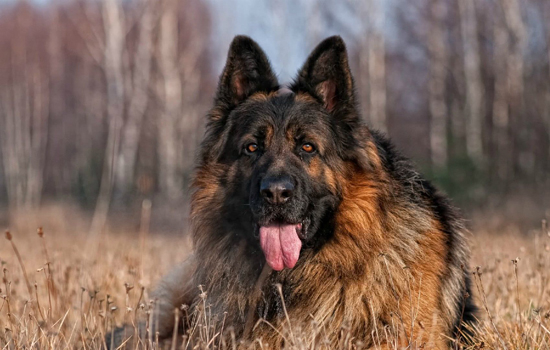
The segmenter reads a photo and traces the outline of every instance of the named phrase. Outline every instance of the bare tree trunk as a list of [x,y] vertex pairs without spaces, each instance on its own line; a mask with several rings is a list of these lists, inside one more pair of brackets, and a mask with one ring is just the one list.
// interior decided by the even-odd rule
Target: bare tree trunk
[[431,21],[429,36],[430,70],[429,95],[429,104],[431,117],[430,124],[430,143],[432,166],[435,168],[442,168],[446,166],[448,154],[447,147],[447,107],[445,99],[445,92],[447,61],[447,49],[445,41],[445,30],[444,26],[447,10],[443,1],[439,0],[432,0],[430,5]]
[[0,141],[2,141],[3,165],[5,176],[9,207],[11,211],[21,207],[23,203],[23,193],[21,177],[22,173],[20,162],[21,158],[18,157],[20,152],[17,151],[19,135],[17,133],[15,112],[17,112],[13,94],[16,87],[13,83],[10,89],[2,92],[2,102],[0,105],[2,109],[2,126],[1,124],[2,137],[0,137]]
[[200,104],[201,98],[200,94],[201,78],[201,72],[198,68],[203,50],[201,46],[203,41],[186,50],[181,65],[181,74],[183,78],[183,100],[186,107],[182,112],[179,125],[180,135],[188,135],[180,144],[181,148],[180,167],[183,171],[187,171],[192,168],[194,161],[194,151],[196,147],[200,142],[199,123],[201,117]]
[[119,150],[119,143],[121,127],[122,127],[124,106],[124,82],[123,75],[122,58],[124,47],[124,34],[120,5],[117,0],[104,0],[103,5],[103,14],[105,30],[104,63],[104,70],[107,86],[106,98],[107,102],[108,133],[103,166],[100,189],[92,222],[90,232],[93,237],[104,229],[107,219],[111,198],[114,181],[114,172],[115,158]]
[[[549,146],[547,152],[547,159],[550,160],[550,86],[547,86],[546,97],[546,110],[547,132],[548,144]],[[548,74],[549,72],[548,78],[548,82],[550,82],[550,24],[548,20],[546,22],[546,32],[547,54],[547,60]],[[550,17],[550,3],[546,2],[545,10],[545,14],[544,18],[549,19]],[[550,171],[550,164],[548,164],[548,169],[546,170]]]
[[121,137],[120,151],[116,160],[116,171],[115,188],[118,194],[124,197],[130,192],[135,179],[134,172],[142,124],[149,98],[150,76],[153,46],[152,37],[154,10],[154,1],[143,0],[144,11],[139,22],[139,38],[137,52],[136,52],[131,85],[131,91],[127,94],[131,97],[127,109],[127,115]]
[[[61,10],[58,1],[52,1],[51,14],[52,18],[49,38],[47,50],[48,50],[49,62],[50,92],[50,120],[59,120],[62,115],[66,115],[66,102],[63,93],[65,75],[64,72],[64,64],[62,35],[63,31],[61,21]],[[63,181],[63,171],[60,171],[63,166],[58,166],[54,169],[55,187],[60,188],[64,187],[58,184]],[[73,76],[72,78],[78,81],[77,77]],[[44,151],[47,152],[47,147],[44,147]]]
[[[464,99],[466,86],[463,71],[462,58],[453,52],[453,54],[448,55],[447,59],[449,60],[450,68],[449,74],[451,74],[454,82],[454,91],[449,94],[450,98],[450,103],[448,111],[450,118],[449,128],[451,137],[453,141],[450,145],[453,145],[449,149],[449,157],[456,157],[454,156],[462,157],[466,152],[465,139],[465,122],[464,118],[465,114],[465,108]],[[452,35],[456,37],[457,32]],[[455,41],[454,37],[452,40]]]
[[466,143],[468,155],[474,160],[477,165],[481,167],[483,160],[482,125],[483,111],[484,91],[481,76],[480,53],[477,33],[478,35],[476,12],[475,4],[474,0],[459,0],[460,19],[464,52],[464,64],[466,80],[466,111],[467,115],[466,124]]
[[[370,1],[350,0],[348,5],[352,8],[356,9],[359,18],[369,21],[369,25],[365,24],[363,30],[356,40],[356,45],[358,52],[358,71],[356,75],[356,85],[359,105],[361,109],[362,114],[371,126],[375,127],[375,121],[371,115],[372,110],[371,105],[371,95],[370,91],[372,87],[370,83],[370,37],[369,33],[372,29],[372,25],[370,21]],[[316,10],[319,14],[320,9]]]
[[182,178],[179,166],[180,160],[178,143],[179,139],[178,128],[181,119],[182,103],[182,90],[181,79],[178,73],[178,23],[177,19],[178,5],[178,0],[164,0],[161,18],[160,41],[160,57],[159,62],[162,78],[162,85],[163,109],[160,115],[158,126],[159,172],[159,184],[162,194],[171,199],[177,199],[181,197],[183,187]]
[[201,88],[203,76],[201,66],[207,43],[203,35],[200,34],[201,26],[197,18],[186,20],[192,22],[187,26],[192,32],[190,36],[192,39],[181,52],[181,56],[179,60],[179,71],[182,81],[182,102],[184,106],[179,122],[179,131],[181,136],[186,136],[180,144],[181,149],[180,154],[180,168],[183,172],[192,170],[194,162],[194,152],[197,146],[200,142],[201,135],[197,132],[200,128],[200,123],[203,118],[201,109],[203,100]]
[[27,195],[26,202],[33,208],[37,208],[40,203],[43,185],[44,166],[46,153],[46,146],[48,138],[49,102],[50,95],[49,84],[49,79],[47,75],[40,71],[39,62],[32,69],[32,80],[29,81],[32,99],[31,113],[30,138],[30,142],[29,167],[27,185]]
[[508,55],[507,68],[508,73],[507,78],[508,99],[510,108],[509,133],[512,147],[508,156],[511,158],[511,175],[515,176],[518,170],[521,166],[521,155],[518,146],[518,131],[519,123],[522,117],[523,109],[524,77],[524,60],[523,55],[526,45],[526,30],[522,18],[520,5],[518,0],[502,0],[503,10],[511,40],[510,50]]
[[368,44],[369,56],[369,70],[370,86],[369,90],[370,94],[370,119],[374,127],[384,132],[388,131],[387,126],[386,103],[386,85],[385,62],[385,42],[383,30],[385,23],[385,11],[376,0],[369,0],[370,10],[370,21],[374,24],[370,26],[368,34],[369,46]]
[[509,161],[509,154],[508,150],[509,144],[508,133],[509,116],[508,93],[507,83],[508,75],[507,59],[509,55],[509,37],[507,28],[504,23],[504,19],[495,12],[493,33],[494,39],[494,56],[493,61],[495,79],[492,121],[493,125],[493,141],[495,149],[494,166],[498,179],[503,180],[508,179]]
[[47,75],[41,69],[41,63],[32,53],[33,47],[29,45],[28,38],[31,19],[24,10],[17,14],[16,20],[18,28],[15,32],[18,37],[13,41],[10,54],[10,77],[0,92],[0,144],[5,175],[10,213],[21,210],[34,210],[40,203],[42,191],[44,162],[48,128],[49,108],[49,81]]
[[373,127],[374,123],[371,116],[370,90],[369,63],[369,52],[368,40],[363,40],[359,42],[359,60],[358,64],[359,68],[357,79],[357,87],[359,95],[359,102],[362,112],[364,116]]

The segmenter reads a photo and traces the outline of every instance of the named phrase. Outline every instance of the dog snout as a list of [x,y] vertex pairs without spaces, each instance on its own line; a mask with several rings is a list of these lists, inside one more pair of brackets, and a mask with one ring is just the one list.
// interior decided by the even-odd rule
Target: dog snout
[[293,181],[288,177],[284,176],[285,177],[269,177],[262,180],[260,186],[260,193],[263,199],[267,202],[273,205],[279,205],[283,204],[287,202],[292,198],[294,194],[295,188]]

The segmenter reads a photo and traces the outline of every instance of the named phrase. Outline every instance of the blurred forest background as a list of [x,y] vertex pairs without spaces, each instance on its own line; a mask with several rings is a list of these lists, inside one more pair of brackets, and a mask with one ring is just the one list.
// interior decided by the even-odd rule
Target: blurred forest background
[[506,221],[527,220],[532,227],[550,206],[550,1],[546,0],[293,0],[133,0],[66,0],[0,1],[0,225],[12,226],[38,219],[32,214],[50,206],[73,208],[62,213],[62,220],[73,220],[76,212],[87,220],[86,229],[99,233],[107,223],[137,225],[150,218],[154,230],[181,231],[185,229],[189,180],[192,173],[195,152],[201,140],[205,119],[231,38],[236,34],[249,34],[265,49],[282,81],[288,83],[315,45],[326,36],[340,34],[346,40],[363,113],[369,124],[388,133],[401,150],[412,158],[428,177],[435,180],[473,218],[495,212]]

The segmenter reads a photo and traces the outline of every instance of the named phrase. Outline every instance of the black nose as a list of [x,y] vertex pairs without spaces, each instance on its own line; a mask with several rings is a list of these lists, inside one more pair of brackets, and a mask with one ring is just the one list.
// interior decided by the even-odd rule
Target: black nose
[[294,190],[294,186],[291,180],[287,177],[278,177],[274,178],[270,177],[262,180],[260,186],[260,194],[268,203],[278,205],[282,204],[288,201],[293,195]]

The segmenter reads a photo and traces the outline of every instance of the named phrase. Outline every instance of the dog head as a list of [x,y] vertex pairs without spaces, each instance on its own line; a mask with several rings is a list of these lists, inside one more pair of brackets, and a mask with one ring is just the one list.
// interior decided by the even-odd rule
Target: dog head
[[[355,104],[353,81],[349,67],[345,44],[340,37],[330,37],[318,45],[309,56],[294,82],[287,88],[281,89],[265,53],[251,38],[239,36],[232,41],[225,67],[220,79],[213,109],[210,113],[201,156],[201,168],[216,168],[217,191],[223,194],[223,217],[229,220],[227,232],[244,231],[250,241],[259,243],[270,266],[275,270],[295,267],[303,245],[314,245],[322,240],[331,227],[333,218],[342,197],[342,181],[349,163],[365,166],[368,162],[363,153],[366,128],[362,126]],[[219,227],[223,232],[227,227]]]

